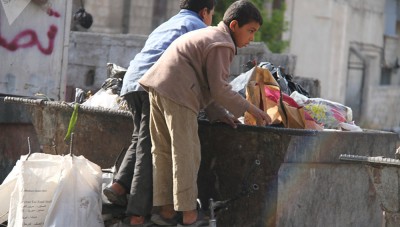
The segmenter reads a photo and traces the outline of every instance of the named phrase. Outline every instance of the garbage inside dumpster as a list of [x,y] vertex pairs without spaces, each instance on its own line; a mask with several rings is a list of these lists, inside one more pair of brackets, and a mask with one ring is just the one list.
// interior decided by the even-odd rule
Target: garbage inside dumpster
[[96,92],[93,96],[89,97],[86,101],[82,103],[82,105],[96,107],[100,107],[114,109],[119,109],[119,100],[121,99],[118,94],[114,94],[109,90],[108,90],[101,88],[100,90]]
[[[300,85],[293,80],[293,76],[285,73],[285,69],[281,66],[276,67],[270,62],[260,62],[257,66],[257,64],[256,60],[251,60],[247,62],[246,67],[246,71],[245,73],[249,71],[256,66],[267,69],[271,72],[272,75],[279,85],[279,86],[283,93],[290,95],[295,91],[307,97],[311,97],[310,96],[309,92]],[[232,85],[241,86],[242,82],[237,81],[232,83]],[[241,92],[241,93],[244,97],[245,93],[244,88]],[[243,75],[242,73],[241,78]],[[237,79],[239,78],[234,78]],[[247,78],[246,81],[248,80]]]
[[81,96],[82,92],[76,92],[75,96],[76,96],[75,100],[82,100],[82,105],[94,107],[102,107],[111,109],[122,110],[127,110],[127,106],[126,102],[123,97],[120,96],[120,92],[122,87],[122,81],[126,71],[126,69],[113,63],[107,63],[107,79],[103,83],[100,89],[93,95],[89,96],[83,101],[82,98],[78,98],[78,96]]
[[[266,112],[270,116],[273,125],[282,125],[287,128],[310,129],[321,130],[322,128],[304,111],[303,107],[297,104],[291,97],[284,93],[282,87],[272,75],[270,71],[266,68],[262,68],[257,66],[245,73],[243,82],[240,86],[235,86],[234,90],[239,88],[241,91],[243,86],[245,87],[245,97],[247,100]],[[244,123],[250,125],[256,125],[255,119],[251,115],[246,112],[244,115]],[[235,84],[237,80],[233,80],[231,83]]]
[[[352,118],[352,112],[351,108],[339,103],[320,98],[310,98],[308,93],[299,85],[290,80],[291,77],[286,77],[279,67],[277,68],[268,62],[263,62],[244,73],[243,73],[231,81],[232,89],[238,92],[252,103],[258,106],[270,115],[274,126],[303,129],[311,129],[315,130],[332,129],[347,131],[362,131],[362,129],[355,124]],[[245,114],[243,124],[256,125],[253,118],[249,114]]]
[[290,95],[299,105],[304,106],[304,110],[318,123],[321,124],[324,128],[331,129],[340,129],[340,123],[346,123],[354,125],[352,116],[352,112],[351,108],[336,102],[335,102],[320,98],[309,98],[295,91]]

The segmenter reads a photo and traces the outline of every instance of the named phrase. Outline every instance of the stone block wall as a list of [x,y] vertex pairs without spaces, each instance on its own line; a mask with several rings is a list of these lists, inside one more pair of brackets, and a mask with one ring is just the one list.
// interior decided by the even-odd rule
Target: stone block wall
[[[127,68],[129,63],[142,48],[146,40],[147,36],[143,36],[128,34],[114,34],[116,35],[102,33],[80,32],[71,32],[69,47],[69,54],[67,74],[67,101],[72,101],[74,96],[75,88],[80,88],[84,90],[88,90],[97,91],[107,77],[106,72],[106,67],[107,63],[114,63],[120,66]],[[257,62],[266,61],[273,63],[276,66],[283,66],[288,74],[293,74],[295,68],[296,60],[295,56],[286,54],[274,54],[270,52],[264,43],[255,42],[244,48],[238,49],[238,53],[235,57],[231,66],[231,74],[233,78],[246,70],[244,66],[249,60],[256,60]],[[315,89],[316,92],[315,96],[319,96],[319,89]],[[311,86],[315,86],[313,78],[311,80]]]

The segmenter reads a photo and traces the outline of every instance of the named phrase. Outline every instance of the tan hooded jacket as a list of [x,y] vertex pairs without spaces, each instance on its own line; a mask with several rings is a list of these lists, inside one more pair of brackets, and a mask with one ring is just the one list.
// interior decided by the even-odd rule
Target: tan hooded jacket
[[215,27],[209,27],[197,30],[184,34],[173,42],[167,49],[161,57],[147,72],[138,82],[147,90],[150,86],[163,96],[172,100],[198,113],[201,109],[205,109],[208,116],[211,121],[218,119],[227,113],[224,108],[237,117],[241,116],[248,109],[249,103],[239,94],[231,89],[232,88],[228,81],[230,65],[235,55],[236,48],[228,27],[222,21]]

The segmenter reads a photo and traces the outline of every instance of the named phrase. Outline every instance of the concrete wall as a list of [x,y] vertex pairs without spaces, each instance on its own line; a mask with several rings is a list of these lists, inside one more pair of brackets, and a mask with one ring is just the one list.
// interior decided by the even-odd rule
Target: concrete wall
[[0,183],[6,177],[22,154],[27,154],[29,150],[28,141],[28,136],[32,152],[39,152],[40,148],[36,133],[30,121],[30,115],[23,106],[17,106],[3,103],[3,95],[33,96],[37,93],[42,93],[48,97],[57,100],[63,99],[65,95],[67,56],[69,37],[70,24],[65,22],[70,20],[72,1],[53,0],[50,9],[44,5],[38,5],[30,1],[18,1],[20,5],[27,2],[26,8],[15,8],[21,11],[15,14],[16,18],[12,23],[8,19],[14,8],[10,8],[15,1],[2,1],[0,8]]
[[107,77],[106,65],[110,62],[127,68],[131,59],[139,52],[145,43],[146,37],[144,36],[118,34],[114,35],[101,33],[81,32],[70,32],[70,38],[68,64],[67,75],[67,91],[66,100],[73,100],[73,96],[76,88],[87,90],[97,91],[101,86]]
[[366,110],[366,115],[364,124],[370,125],[371,128],[377,128],[395,131],[399,133],[400,131],[400,124],[399,126],[400,118],[400,100],[400,94],[398,86],[393,85],[391,86],[375,86],[368,96],[370,101],[367,109]]
[[[142,48],[146,40],[146,36],[142,36],[127,34],[118,34],[114,35],[101,33],[81,32],[71,32],[70,39],[67,78],[67,95],[66,100],[72,101],[74,96],[75,88],[79,88],[86,90],[97,91],[101,86],[107,77],[106,68],[106,64],[110,62],[126,68],[129,66],[129,63]],[[293,74],[296,63],[296,58],[292,55],[272,54],[263,43],[252,43],[247,47],[238,49],[238,55],[236,55],[231,66],[231,73],[233,77],[245,71],[244,65],[248,60],[267,61],[271,62],[277,66],[281,65],[286,68],[286,73]]]
[[[129,0],[114,1],[106,0],[84,0],[84,6],[87,12],[93,16],[93,24],[89,31],[93,32],[114,34],[117,33],[126,33],[140,35],[148,35],[155,27],[175,14],[179,11],[179,2],[170,0],[163,2],[158,2],[161,0],[137,0],[133,1]],[[163,8],[161,13],[157,12],[154,12],[154,7],[162,3],[165,8]],[[80,6],[80,1],[75,0],[74,5],[76,9]]]
[[[66,47],[68,43],[69,33],[69,21],[71,9],[71,1],[56,0],[51,2],[51,8],[47,8],[31,2],[23,9],[13,23],[9,25],[5,8],[8,13],[13,10],[9,8],[0,7],[0,93],[7,94],[27,96],[33,96],[37,93],[42,93],[51,98],[58,100],[64,98],[66,75],[65,71],[67,62],[62,60],[67,57],[67,51]],[[6,5],[11,1],[6,1],[2,6]]]

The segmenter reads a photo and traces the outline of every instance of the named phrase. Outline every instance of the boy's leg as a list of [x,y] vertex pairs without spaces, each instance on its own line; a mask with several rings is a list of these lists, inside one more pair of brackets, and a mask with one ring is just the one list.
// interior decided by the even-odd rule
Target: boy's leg
[[195,210],[197,206],[197,200],[198,194],[197,181],[198,171],[200,166],[201,154],[200,143],[198,135],[198,127],[197,114],[191,110],[178,104],[174,110],[176,112],[170,114],[177,117],[171,117],[170,126],[172,137],[172,151],[174,166],[173,165],[174,181],[174,206],[176,211],[186,211]]
[[171,141],[167,141],[173,149],[169,148],[172,153],[172,161],[168,168],[172,169],[172,175],[169,181],[173,181],[173,193],[174,209],[177,211],[186,211],[195,210],[197,206],[196,202],[198,194],[197,183],[197,176],[200,164],[200,143],[198,135],[198,129],[197,114],[193,111],[183,106],[178,104],[171,100],[163,97],[155,93],[156,98],[162,107],[165,121],[163,122],[168,128]]
[[124,158],[117,173],[115,177],[115,181],[124,186],[127,194],[130,190],[130,188],[133,175],[136,158],[136,148],[138,139],[140,123],[140,117],[141,113],[136,110],[135,106],[137,106],[139,101],[135,99],[134,93],[130,93],[125,96],[125,98],[128,104],[130,112],[132,113],[133,123],[133,129],[131,143],[125,154]]
[[165,121],[163,106],[159,99],[159,95],[154,90],[150,89],[149,91],[150,103],[150,129],[152,144],[153,168],[153,206],[164,206],[173,204],[173,198],[172,167],[171,146],[170,137],[167,125]]
[[153,195],[152,190],[152,165],[151,144],[151,140],[149,127],[150,111],[150,106],[148,93],[144,91],[134,92],[137,102],[137,109],[136,111],[140,113],[138,117],[139,125],[135,125],[135,127],[139,127],[138,139],[136,149],[136,161],[134,164],[134,170],[128,204],[126,213],[129,216],[135,215],[140,216],[145,216],[151,214],[152,204],[152,199]]

